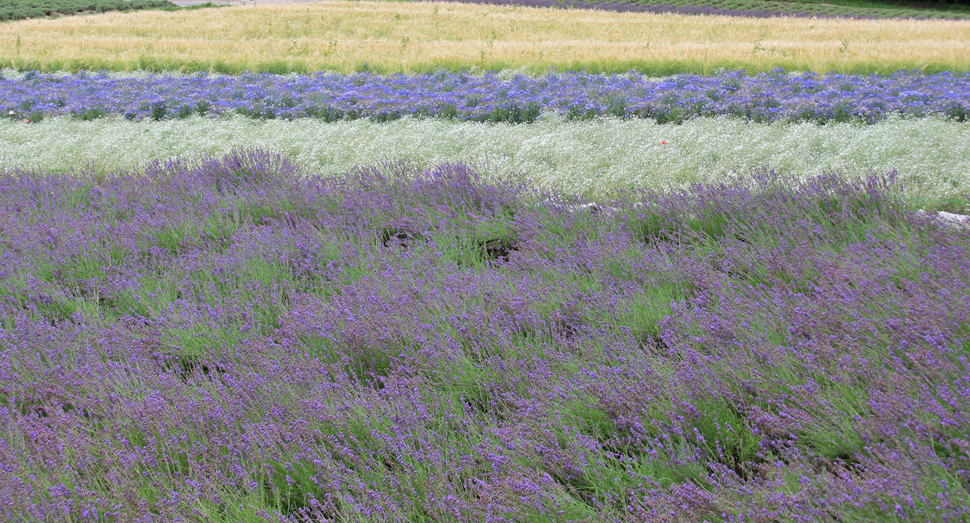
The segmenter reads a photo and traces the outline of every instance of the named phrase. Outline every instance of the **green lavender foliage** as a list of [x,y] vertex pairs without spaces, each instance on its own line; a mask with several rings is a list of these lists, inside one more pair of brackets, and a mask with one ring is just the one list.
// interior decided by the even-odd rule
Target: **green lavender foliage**
[[80,13],[100,13],[114,11],[129,11],[149,9],[177,9],[176,5],[167,0],[5,0],[0,6],[0,21],[5,21],[73,15]]

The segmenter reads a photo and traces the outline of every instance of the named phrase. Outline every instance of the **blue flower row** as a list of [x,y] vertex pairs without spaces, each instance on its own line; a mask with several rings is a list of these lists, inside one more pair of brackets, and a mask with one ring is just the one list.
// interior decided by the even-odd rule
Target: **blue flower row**
[[387,121],[407,116],[515,123],[532,122],[544,112],[554,112],[574,120],[607,116],[654,119],[659,123],[680,122],[694,117],[732,115],[758,122],[785,121],[854,121],[874,123],[892,114],[914,117],[940,116],[964,122],[970,111],[970,74],[901,72],[889,76],[791,74],[778,71],[750,76],[743,71],[726,72],[714,76],[680,75],[656,79],[632,73],[618,75],[552,72],[537,76],[518,75],[510,78],[495,74],[445,73],[385,76],[368,73],[346,75],[319,73],[304,75],[155,75],[120,78],[102,74],[52,75],[29,73],[19,78],[0,78],[0,116],[34,122],[49,116],[73,116],[82,120],[117,114],[133,120],[185,118],[194,114],[216,116],[236,113],[260,119],[318,118],[328,121],[363,118]]

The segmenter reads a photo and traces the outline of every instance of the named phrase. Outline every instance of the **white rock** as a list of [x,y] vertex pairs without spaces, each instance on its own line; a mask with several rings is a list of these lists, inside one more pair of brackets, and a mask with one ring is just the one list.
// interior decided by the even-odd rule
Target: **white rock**
[[951,213],[940,211],[934,215],[922,210],[917,211],[916,215],[922,217],[928,217],[933,219],[937,222],[942,225],[960,229],[966,228],[970,228],[970,216]]
[[[603,206],[596,203],[588,203],[580,205],[563,205],[563,208],[570,212],[589,211],[590,213],[597,214],[605,212],[611,214],[617,212],[618,209],[613,207]],[[561,205],[560,203],[550,199],[545,199],[542,203],[547,205],[552,204],[557,205]]]

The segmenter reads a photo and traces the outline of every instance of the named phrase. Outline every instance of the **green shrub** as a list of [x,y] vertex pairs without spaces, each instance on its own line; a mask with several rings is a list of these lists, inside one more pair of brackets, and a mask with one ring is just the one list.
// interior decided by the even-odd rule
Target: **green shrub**
[[128,11],[150,9],[180,9],[168,0],[6,0],[0,11],[0,21],[12,21],[32,18],[51,17],[56,17],[64,15],[72,15],[82,12],[95,12],[100,13],[112,11]]

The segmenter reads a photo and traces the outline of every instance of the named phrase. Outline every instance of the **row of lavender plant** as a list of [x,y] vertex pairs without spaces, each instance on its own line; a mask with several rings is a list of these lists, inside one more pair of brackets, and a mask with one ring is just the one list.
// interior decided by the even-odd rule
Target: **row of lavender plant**
[[328,121],[363,118],[385,121],[408,116],[446,118],[471,121],[532,122],[547,110],[579,120],[607,115],[653,119],[659,123],[678,122],[701,116],[734,115],[757,122],[786,121],[846,121],[877,122],[892,114],[916,117],[939,116],[965,122],[970,111],[970,74],[901,72],[886,76],[785,74],[780,70],[770,74],[746,75],[742,70],[712,76],[680,75],[655,80],[632,73],[624,75],[600,75],[554,72],[538,76],[520,75],[505,79],[496,74],[443,73],[418,75],[324,74],[277,76],[267,74],[230,76],[200,74],[188,76],[158,75],[122,78],[83,73],[71,76],[29,73],[19,78],[0,78],[0,116],[34,122],[47,116],[70,115],[83,120],[121,114],[128,119],[164,119],[237,113],[257,118],[316,118]]
[[828,4],[800,4],[782,1],[734,2],[733,7],[731,2],[685,0],[662,3],[654,3],[631,1],[560,0],[439,0],[448,2],[511,6],[569,9],[586,9],[619,12],[721,16],[732,16],[752,18],[771,18],[782,17],[805,18],[875,19],[894,18],[917,19],[966,18],[962,13],[913,9],[899,6],[889,6],[878,8],[861,8]]
[[0,520],[13,521],[966,521],[970,504],[970,368],[970,233],[937,227],[904,210],[897,198],[903,189],[892,173],[853,182],[831,172],[801,183],[768,170],[684,191],[633,191],[593,207],[574,197],[539,192],[511,179],[484,179],[462,163],[421,171],[403,161],[355,170],[337,178],[309,177],[285,157],[257,150],[236,150],[225,157],[158,161],[142,172],[97,178],[6,169],[0,181]]

